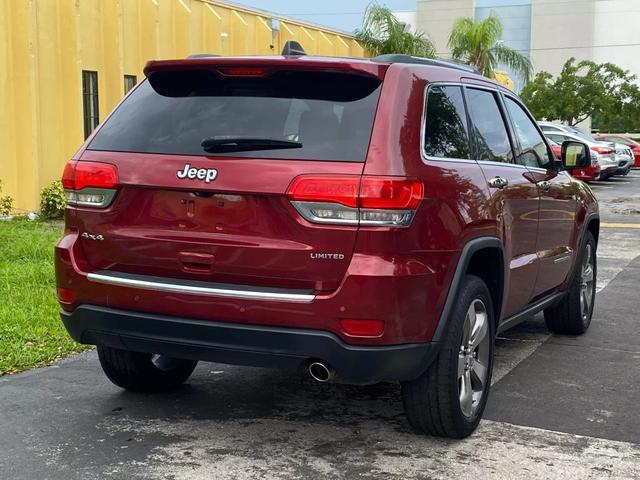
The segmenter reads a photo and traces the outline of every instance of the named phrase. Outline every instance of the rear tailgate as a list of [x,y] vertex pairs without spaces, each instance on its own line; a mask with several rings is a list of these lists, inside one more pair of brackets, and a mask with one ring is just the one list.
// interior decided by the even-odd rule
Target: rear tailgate
[[[315,224],[302,219],[285,194],[293,179],[302,174],[362,175],[380,88],[380,79],[369,72],[350,70],[338,72],[322,63],[314,64],[282,61],[236,69],[249,61],[230,64],[227,58],[223,67],[217,64],[223,60],[151,63],[146,71],[150,79],[139,86],[106,121],[78,160],[78,164],[99,163],[114,165],[117,170],[117,194],[107,208],[78,207],[71,221],[81,234],[81,248],[92,270],[221,283],[327,291],[336,290],[350,262],[356,238],[357,226]],[[205,138],[242,140],[251,137],[303,144],[289,148],[256,147],[232,143],[206,151],[201,144]]]
[[[106,210],[80,209],[76,217],[76,224],[80,232],[87,232],[94,236],[101,235],[104,240],[98,242],[90,237],[81,238],[83,250],[91,266],[98,270],[112,270],[147,275],[211,280],[216,282],[329,290],[336,289],[349,263],[355,241],[356,227],[315,225],[304,221],[287,200],[285,193],[293,177],[306,172],[360,174],[363,164],[351,162],[316,162],[281,160],[195,158],[169,155],[134,154],[86,151],[81,160],[106,162],[117,166],[120,186],[113,205]],[[185,163],[197,168],[216,168],[216,180],[207,185],[196,179],[178,180],[176,173],[184,169]],[[330,253],[342,254],[341,259],[312,260],[311,253]]]

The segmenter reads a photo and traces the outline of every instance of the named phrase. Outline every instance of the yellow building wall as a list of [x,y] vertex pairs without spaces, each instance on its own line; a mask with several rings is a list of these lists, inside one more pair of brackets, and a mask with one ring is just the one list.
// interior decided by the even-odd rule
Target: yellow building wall
[[98,71],[99,114],[101,121],[124,95],[124,75],[136,75],[139,82],[144,76],[142,71],[147,59],[181,58],[197,53],[210,53],[226,55],[260,55],[279,54],[286,40],[298,40],[309,54],[360,57],[365,53],[352,36],[293,20],[279,17],[279,30],[272,30],[270,15],[221,2],[205,0],[0,0],[0,177],[3,193],[14,197],[16,210],[24,212],[37,209],[41,189],[61,176],[64,165],[83,142],[82,70]]

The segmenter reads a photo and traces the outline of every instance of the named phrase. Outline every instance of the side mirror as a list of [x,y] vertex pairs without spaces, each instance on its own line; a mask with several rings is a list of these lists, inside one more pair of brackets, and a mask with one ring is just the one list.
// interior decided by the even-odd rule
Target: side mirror
[[586,168],[590,163],[590,155],[591,153],[588,145],[577,141],[563,141],[561,148],[561,157],[562,163],[565,169],[570,171],[574,169]]

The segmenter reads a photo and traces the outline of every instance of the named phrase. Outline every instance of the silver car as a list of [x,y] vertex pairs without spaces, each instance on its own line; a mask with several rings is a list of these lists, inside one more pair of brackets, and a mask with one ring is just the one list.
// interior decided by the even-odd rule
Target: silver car
[[616,160],[618,163],[618,167],[616,175],[622,175],[626,176],[630,171],[632,167],[634,162],[634,158],[632,150],[626,145],[618,143],[614,143],[615,146]]

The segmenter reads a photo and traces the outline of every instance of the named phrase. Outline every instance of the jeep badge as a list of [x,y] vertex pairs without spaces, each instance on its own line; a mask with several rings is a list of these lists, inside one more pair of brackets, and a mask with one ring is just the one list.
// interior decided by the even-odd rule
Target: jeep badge
[[209,183],[214,180],[217,176],[217,169],[193,168],[190,164],[186,164],[182,170],[177,171],[177,178],[180,179],[186,179],[184,178],[193,179],[204,180],[205,183]]

